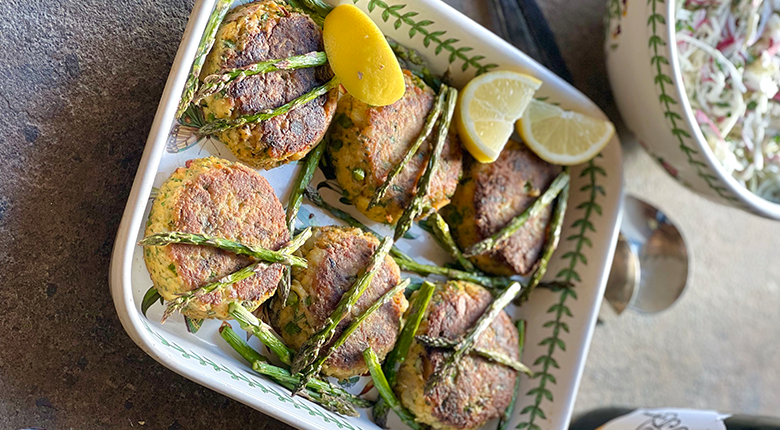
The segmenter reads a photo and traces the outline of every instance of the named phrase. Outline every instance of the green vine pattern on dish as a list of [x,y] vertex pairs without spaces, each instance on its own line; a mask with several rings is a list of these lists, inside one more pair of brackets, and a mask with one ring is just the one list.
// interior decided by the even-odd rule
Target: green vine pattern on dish
[[[573,287],[557,287],[552,290],[559,294],[558,301],[546,311],[553,317],[541,327],[553,329],[551,335],[543,339],[538,345],[547,347],[547,351],[533,362],[534,366],[542,365],[542,370],[535,373],[533,379],[537,381],[537,385],[525,394],[534,398],[534,403],[524,408],[520,415],[529,415],[517,425],[516,429],[542,430],[536,419],[548,419],[541,406],[544,400],[554,401],[553,392],[548,388],[548,384],[558,384],[552,371],[561,368],[554,357],[556,350],[565,351],[567,346],[561,337],[562,332],[569,332],[569,324],[563,320],[574,316],[566,304],[568,299],[577,300],[577,295]],[[589,192],[589,199],[577,206],[576,210],[584,211],[582,216],[573,222],[572,227],[578,232],[566,238],[566,242],[573,242],[575,246],[574,250],[565,253],[560,259],[569,260],[569,264],[558,272],[556,278],[571,284],[582,281],[577,269],[580,264],[587,265],[587,259],[584,254],[584,246],[593,247],[590,235],[596,233],[596,228],[592,220],[595,214],[601,217],[602,207],[597,201],[597,197],[606,195],[605,187],[598,184],[599,177],[607,177],[606,171],[596,164],[595,160],[602,157],[599,153],[596,159],[591,160],[580,174],[580,177],[587,177],[590,181],[579,189],[583,192]]]
[[[331,423],[335,424],[339,429],[354,430],[364,430],[359,426],[353,425],[331,413],[316,406],[310,406],[304,401],[300,401],[292,397],[286,392],[280,391],[268,386],[254,377],[247,376],[244,372],[233,370],[223,364],[217,363],[205,356],[200,355],[191,350],[187,350],[176,343],[167,339],[143,321],[144,326],[149,333],[157,339],[160,344],[179,352],[184,359],[193,360],[202,366],[212,368],[214,373],[222,372],[230,376],[233,380],[245,382],[250,387],[255,388],[266,394],[271,394],[276,398],[279,403],[290,403],[295,409],[304,410],[311,416],[320,418],[326,424]],[[259,377],[265,379],[265,377],[261,376]]]
[[654,80],[659,92],[659,100],[664,110],[664,115],[668,120],[671,126],[671,131],[678,141],[680,150],[684,152],[688,162],[695,170],[697,175],[719,196],[727,201],[734,202],[738,201],[727,189],[722,186],[719,179],[709,171],[708,165],[694,157],[699,154],[696,149],[686,144],[686,140],[691,138],[690,133],[677,124],[682,121],[682,116],[673,110],[672,106],[678,105],[677,100],[667,93],[667,85],[673,85],[673,79],[663,71],[663,65],[669,66],[669,60],[663,53],[661,48],[668,45],[658,33],[658,25],[666,25],[666,21],[663,15],[658,12],[657,4],[664,4],[665,0],[647,0],[651,7],[651,13],[646,24],[651,27],[652,33],[648,42],[648,47],[652,49],[651,66],[655,67],[655,75]]
[[607,0],[604,20],[605,26],[605,40],[609,42],[610,49],[615,50],[618,46],[617,39],[621,32],[621,13],[620,0]]
[[[412,11],[400,13],[407,5],[403,4],[389,5],[381,0],[368,0],[367,10],[372,13],[377,7],[382,10],[381,19],[386,23],[391,17],[395,19],[393,26],[397,31],[404,23],[410,27],[408,33],[410,40],[418,34],[423,36],[423,45],[427,48],[432,42],[435,46],[434,53],[438,56],[443,50],[450,53],[448,60],[451,64],[457,59],[464,61],[460,70],[465,71],[470,67],[475,67],[477,76],[499,66],[493,63],[481,64],[485,56],[479,55],[469,56],[466,52],[473,51],[472,47],[464,46],[458,47],[454,46],[460,39],[450,38],[443,39],[447,32],[443,30],[434,30],[427,28],[435,23],[430,20],[416,21],[412,19],[420,13]],[[356,4],[362,0],[351,0]]]

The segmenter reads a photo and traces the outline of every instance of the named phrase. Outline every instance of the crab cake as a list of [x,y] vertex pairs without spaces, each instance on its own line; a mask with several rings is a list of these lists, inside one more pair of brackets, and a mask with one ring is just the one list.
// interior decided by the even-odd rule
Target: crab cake
[[[201,78],[224,70],[244,67],[261,61],[286,58],[315,51],[323,51],[322,31],[308,16],[295,10],[281,1],[267,0],[236,7],[229,12],[218,31],[215,43],[204,65]],[[259,168],[268,169],[303,158],[322,138],[332,119],[338,97],[338,90],[334,89],[327,94],[272,119],[223,131],[216,136],[242,161]],[[278,107],[329,81],[333,75],[328,65],[288,71],[278,71],[247,77],[231,85],[222,92],[206,98],[202,103],[207,120],[232,118]]]
[[[269,321],[290,346],[297,349],[313,334],[323,326],[345,292],[349,290],[359,274],[368,263],[379,242],[374,236],[355,228],[329,227],[314,228],[313,235],[299,251],[300,256],[308,260],[308,268],[293,268],[291,291],[286,307],[275,300],[269,312]],[[382,360],[393,348],[399,333],[401,317],[409,305],[402,291],[370,315],[348,339],[346,343],[335,350],[322,367],[326,375],[342,379],[368,372],[362,353],[369,345]],[[386,257],[384,263],[352,311],[337,328],[331,342],[335,342],[354,317],[358,315],[400,282],[400,270],[392,258]]]
[[[455,379],[446,379],[426,394],[425,385],[432,374],[445,360],[447,354],[443,350],[427,348],[415,340],[399,371],[394,389],[402,404],[414,414],[417,421],[427,424],[436,429],[475,429],[504,413],[511,400],[518,375],[515,370],[473,355],[464,356],[459,363],[459,370]],[[450,281],[445,284],[438,284],[416,334],[458,340],[472,327],[492,301],[492,295],[483,287],[463,281]],[[519,361],[518,331],[507,314],[503,310],[477,341],[477,346],[504,354]]]
[[[408,149],[421,132],[429,112],[433,108],[435,93],[421,80],[404,69],[404,77],[406,86],[404,96],[394,104],[381,107],[370,106],[347,94],[339,101],[335,119],[331,127],[329,151],[331,161],[336,171],[336,177],[345,194],[360,211],[373,220],[392,224],[396,222],[413,197],[419,180],[429,159],[435,132],[421,145],[417,153],[394,180],[381,202],[368,211],[367,207],[375,192],[384,182],[388,174],[401,160]],[[449,199],[455,191],[462,168],[462,152],[456,133],[450,132],[445,142],[439,167],[433,176],[425,206],[437,210],[449,203]]]
[[[170,231],[178,231],[208,235],[238,241],[245,244],[277,250],[291,239],[285,223],[285,214],[281,204],[267,180],[255,171],[239,163],[234,163],[214,157],[187,161],[186,167],[179,167],[161,187],[150,212],[145,235]],[[207,246],[174,244],[166,246],[145,246],[144,259],[154,285],[164,300],[173,300],[179,295],[219,279],[252,263],[252,259]],[[182,313],[192,318],[209,318],[228,319],[229,301],[239,301],[250,310],[254,310],[274,293],[282,274],[283,265],[274,264],[248,278],[205,295],[193,301]]]
[[[461,249],[465,249],[497,232],[515,217],[527,209],[551,184],[562,169],[540,159],[522,143],[509,141],[497,160],[489,164],[479,163],[470,157],[466,164],[464,176],[449,206],[442,213],[452,228],[454,237]],[[553,205],[549,205],[537,216],[530,219],[516,232],[502,243],[492,252],[472,257],[471,261],[483,271],[498,275],[508,276],[516,274],[525,275],[533,270],[543,251],[547,228],[552,216]]]

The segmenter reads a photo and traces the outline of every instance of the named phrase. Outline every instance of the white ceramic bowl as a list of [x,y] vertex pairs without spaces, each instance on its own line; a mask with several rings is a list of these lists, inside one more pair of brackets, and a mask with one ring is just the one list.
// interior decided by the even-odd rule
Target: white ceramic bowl
[[607,0],[607,30],[605,46],[610,83],[617,105],[627,126],[636,136],[642,146],[678,181],[693,190],[715,201],[748,210],[766,217],[780,219],[780,205],[765,200],[753,194],[724,171],[703,136],[691,110],[683,85],[677,53],[675,26],[675,0]]

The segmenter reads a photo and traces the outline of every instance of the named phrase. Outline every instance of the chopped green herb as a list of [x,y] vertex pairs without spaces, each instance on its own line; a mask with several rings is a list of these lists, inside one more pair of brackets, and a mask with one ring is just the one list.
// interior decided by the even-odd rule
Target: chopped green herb
[[345,114],[341,113],[336,116],[335,121],[343,128],[347,129],[353,127],[354,124],[350,118]]
[[365,171],[360,168],[356,168],[352,170],[352,177],[357,181],[363,181],[365,178]]
[[302,329],[294,323],[295,322],[289,321],[284,327],[285,332],[291,335],[295,335],[296,334],[301,333]]
[[288,297],[286,304],[286,306],[294,306],[298,304],[299,302],[299,297],[295,292],[291,291]]

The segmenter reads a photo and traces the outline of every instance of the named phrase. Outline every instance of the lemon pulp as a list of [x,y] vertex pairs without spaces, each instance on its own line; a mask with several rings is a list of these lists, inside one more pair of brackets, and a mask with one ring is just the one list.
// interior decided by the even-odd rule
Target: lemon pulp
[[460,95],[455,120],[457,129],[466,149],[479,161],[485,163],[495,161],[511,135],[514,123],[522,116],[537,89],[542,85],[541,81],[529,75],[511,71],[496,71],[483,74],[470,81],[464,88]]

